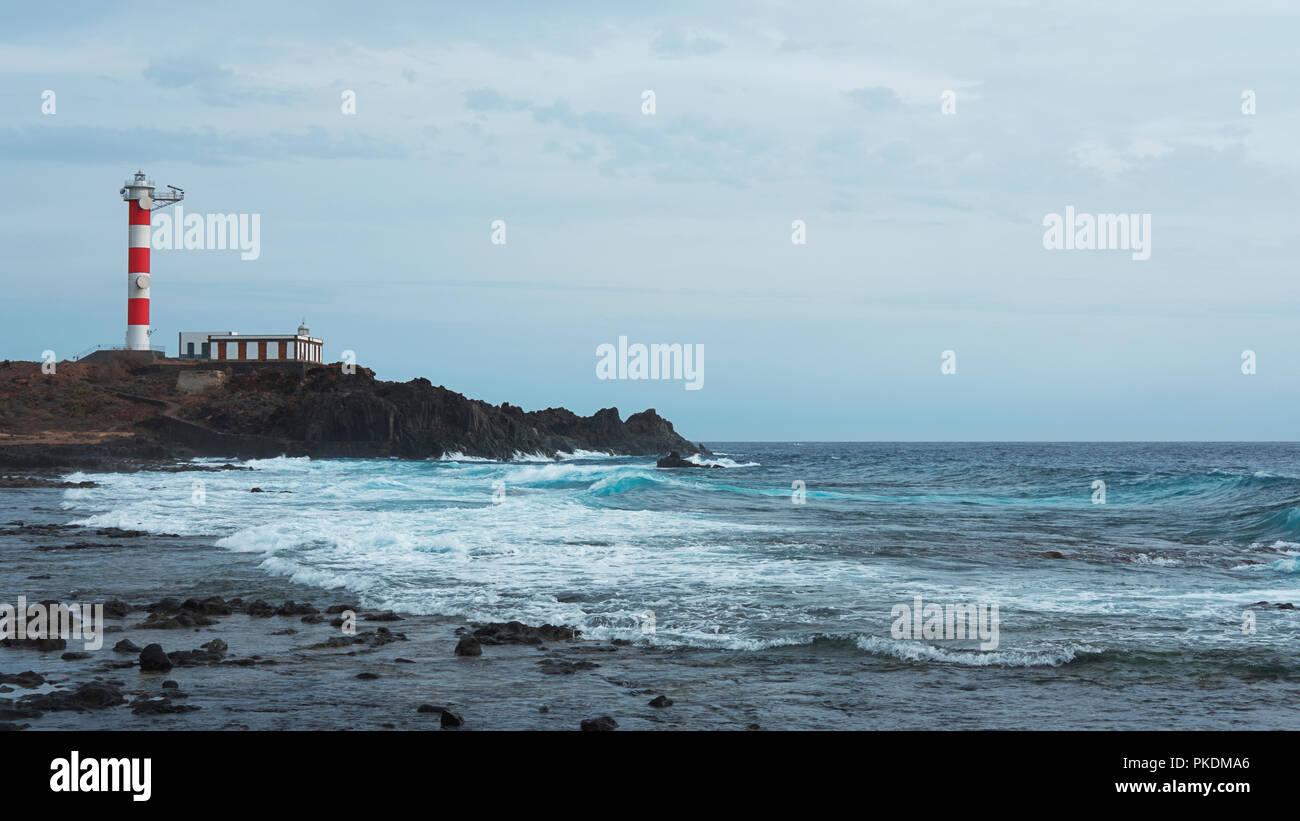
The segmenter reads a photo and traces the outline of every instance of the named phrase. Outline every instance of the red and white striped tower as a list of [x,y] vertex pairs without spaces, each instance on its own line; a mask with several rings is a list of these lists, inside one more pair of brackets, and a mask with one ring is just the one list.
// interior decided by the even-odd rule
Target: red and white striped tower
[[169,185],[170,192],[154,197],[154,186],[142,171],[136,171],[133,179],[126,182],[120,193],[128,205],[127,324],[125,348],[129,350],[149,350],[150,300],[150,283],[151,211],[179,201],[183,198],[183,191]]
[[151,214],[153,194],[155,186],[148,182],[143,172],[137,172],[132,181],[128,181],[120,193],[128,203],[127,322],[125,346],[128,350],[149,350],[150,296],[150,268]]

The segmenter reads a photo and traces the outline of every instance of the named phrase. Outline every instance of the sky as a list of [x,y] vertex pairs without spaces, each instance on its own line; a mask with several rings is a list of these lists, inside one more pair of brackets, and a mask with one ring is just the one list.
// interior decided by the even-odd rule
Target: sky
[[[1295,440],[1300,427],[1300,343],[1295,336],[1300,113],[1299,7],[1282,2],[695,3],[315,3],[308,14],[267,3],[136,2],[12,6],[0,31],[0,167],[14,187],[0,205],[0,358],[31,360],[123,342],[126,207],[117,191],[135,169],[185,190],[185,213],[259,215],[260,256],[206,247],[152,252],[152,340],[175,354],[179,330],[289,333],[305,318],[331,362],[349,352],[383,379],[425,378],[472,397],[534,408],[657,410],[691,440]],[[1072,207],[1077,214],[1150,215],[1149,259],[1121,250],[1045,248],[1044,219]],[[597,379],[598,347],[619,341],[703,346],[703,381]],[[1254,351],[1255,373],[1243,373],[1243,351]]]

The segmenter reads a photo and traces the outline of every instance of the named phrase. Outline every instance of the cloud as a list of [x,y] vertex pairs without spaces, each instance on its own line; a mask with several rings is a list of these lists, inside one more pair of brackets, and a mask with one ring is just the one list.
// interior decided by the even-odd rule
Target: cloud
[[234,71],[211,63],[194,62],[189,60],[177,60],[164,63],[151,63],[143,69],[142,74],[144,78],[159,88],[176,90],[193,89],[203,103],[220,107],[237,107],[251,102],[288,103],[296,100],[296,95],[288,92],[255,87],[240,81]]
[[481,112],[498,111],[520,111],[528,108],[530,103],[526,100],[508,98],[493,88],[481,88],[468,91],[464,94],[466,107],[473,111]]
[[652,50],[661,57],[682,57],[705,56],[716,54],[723,49],[723,44],[716,40],[700,37],[688,37],[683,27],[679,25],[664,27],[652,44]]
[[20,128],[0,129],[0,155],[31,162],[120,164],[125,160],[145,156],[152,160],[184,161],[198,165],[229,165],[264,159],[397,159],[409,156],[409,151],[401,145],[358,134],[328,134],[321,128],[311,128],[301,132],[276,132],[253,136],[237,136],[209,130],[139,128],[135,129],[116,129],[97,127],[74,127],[29,126]]
[[897,93],[888,87],[864,87],[845,92],[845,96],[867,111],[873,112],[890,111],[899,109],[903,103]]

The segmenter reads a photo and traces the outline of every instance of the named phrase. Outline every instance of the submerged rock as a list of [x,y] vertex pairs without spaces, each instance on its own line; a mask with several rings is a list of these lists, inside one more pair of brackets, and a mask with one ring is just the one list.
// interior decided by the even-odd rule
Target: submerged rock
[[593,719],[585,719],[580,722],[581,731],[612,731],[616,729],[618,725],[615,719],[609,716],[603,716]]
[[8,674],[0,673],[0,683],[13,684],[26,688],[34,688],[46,683],[43,676],[33,671],[25,671],[17,674]]
[[455,654],[458,656],[479,656],[482,654],[481,643],[477,638],[471,635],[461,636],[455,648]]
[[580,631],[569,627],[546,624],[537,627],[526,625],[517,621],[502,623],[491,623],[475,626],[472,634],[481,644],[490,645],[515,644],[540,644],[546,641],[570,641],[580,636]]
[[673,451],[667,456],[659,459],[656,466],[659,468],[699,468],[720,469],[724,466],[718,465],[705,465],[692,462],[682,458],[681,454],[677,451]]
[[440,726],[445,729],[450,728],[457,728],[463,725],[464,722],[462,717],[444,707],[430,704],[421,704],[417,710],[418,713],[429,714],[440,714]]
[[53,693],[32,695],[20,700],[19,705],[26,708],[43,711],[55,711],[101,709],[127,703],[119,688],[107,682],[95,681],[82,684],[72,691],[58,691]]
[[542,668],[541,672],[545,674],[560,675],[571,675],[577,672],[599,668],[599,664],[587,661],[574,661],[550,659],[544,659],[537,662]]
[[137,715],[160,715],[192,712],[200,709],[200,707],[191,705],[177,704],[168,696],[140,696],[131,702],[132,712]]

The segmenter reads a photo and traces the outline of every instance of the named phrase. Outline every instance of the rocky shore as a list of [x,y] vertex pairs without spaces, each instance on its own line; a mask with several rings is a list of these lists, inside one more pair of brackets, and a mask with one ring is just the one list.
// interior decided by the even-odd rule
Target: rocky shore
[[[567,625],[479,622],[371,608],[338,593],[266,577],[248,557],[212,548],[205,540],[65,523],[53,504],[62,490],[54,482],[47,486],[23,486],[3,491],[1,516],[26,515],[0,524],[0,587],[11,592],[3,602],[14,607],[18,595],[31,602],[102,605],[105,626],[96,648],[80,636],[0,639],[0,730],[80,729],[365,729],[459,730],[494,729],[606,730],[691,726],[701,719],[694,711],[669,708],[684,697],[663,651],[621,640],[593,640]],[[194,561],[222,563],[222,588],[195,579]],[[174,569],[161,575],[135,569],[149,566],[141,557],[167,555]],[[159,584],[177,585],[175,594],[137,599],[140,590]],[[269,597],[271,590],[295,595],[294,600]],[[251,595],[230,596],[230,589],[248,589]],[[700,703],[696,711],[717,709]]]
[[[660,724],[672,698],[600,672],[614,653],[637,654],[627,643],[583,642],[577,630],[549,625],[531,626],[513,622],[453,626],[445,620],[368,610],[346,601],[320,609],[309,603],[229,600],[211,596],[183,601],[170,597],[145,605],[106,601],[107,635],[102,650],[84,651],[79,639],[0,640],[0,665],[20,672],[0,674],[0,730],[149,728],[228,729],[310,728],[315,729],[485,729],[501,726],[500,703],[475,699],[466,686],[489,669],[499,678],[505,664],[521,694],[534,702],[523,708],[529,725],[551,729],[610,730],[620,724],[612,715],[581,716],[566,703],[573,689],[592,688],[622,691],[617,710],[626,724],[632,718]],[[314,699],[314,708],[335,705],[340,713],[334,720],[321,709],[305,715],[287,704],[295,690]],[[280,721],[267,724],[267,715],[277,715]]]

